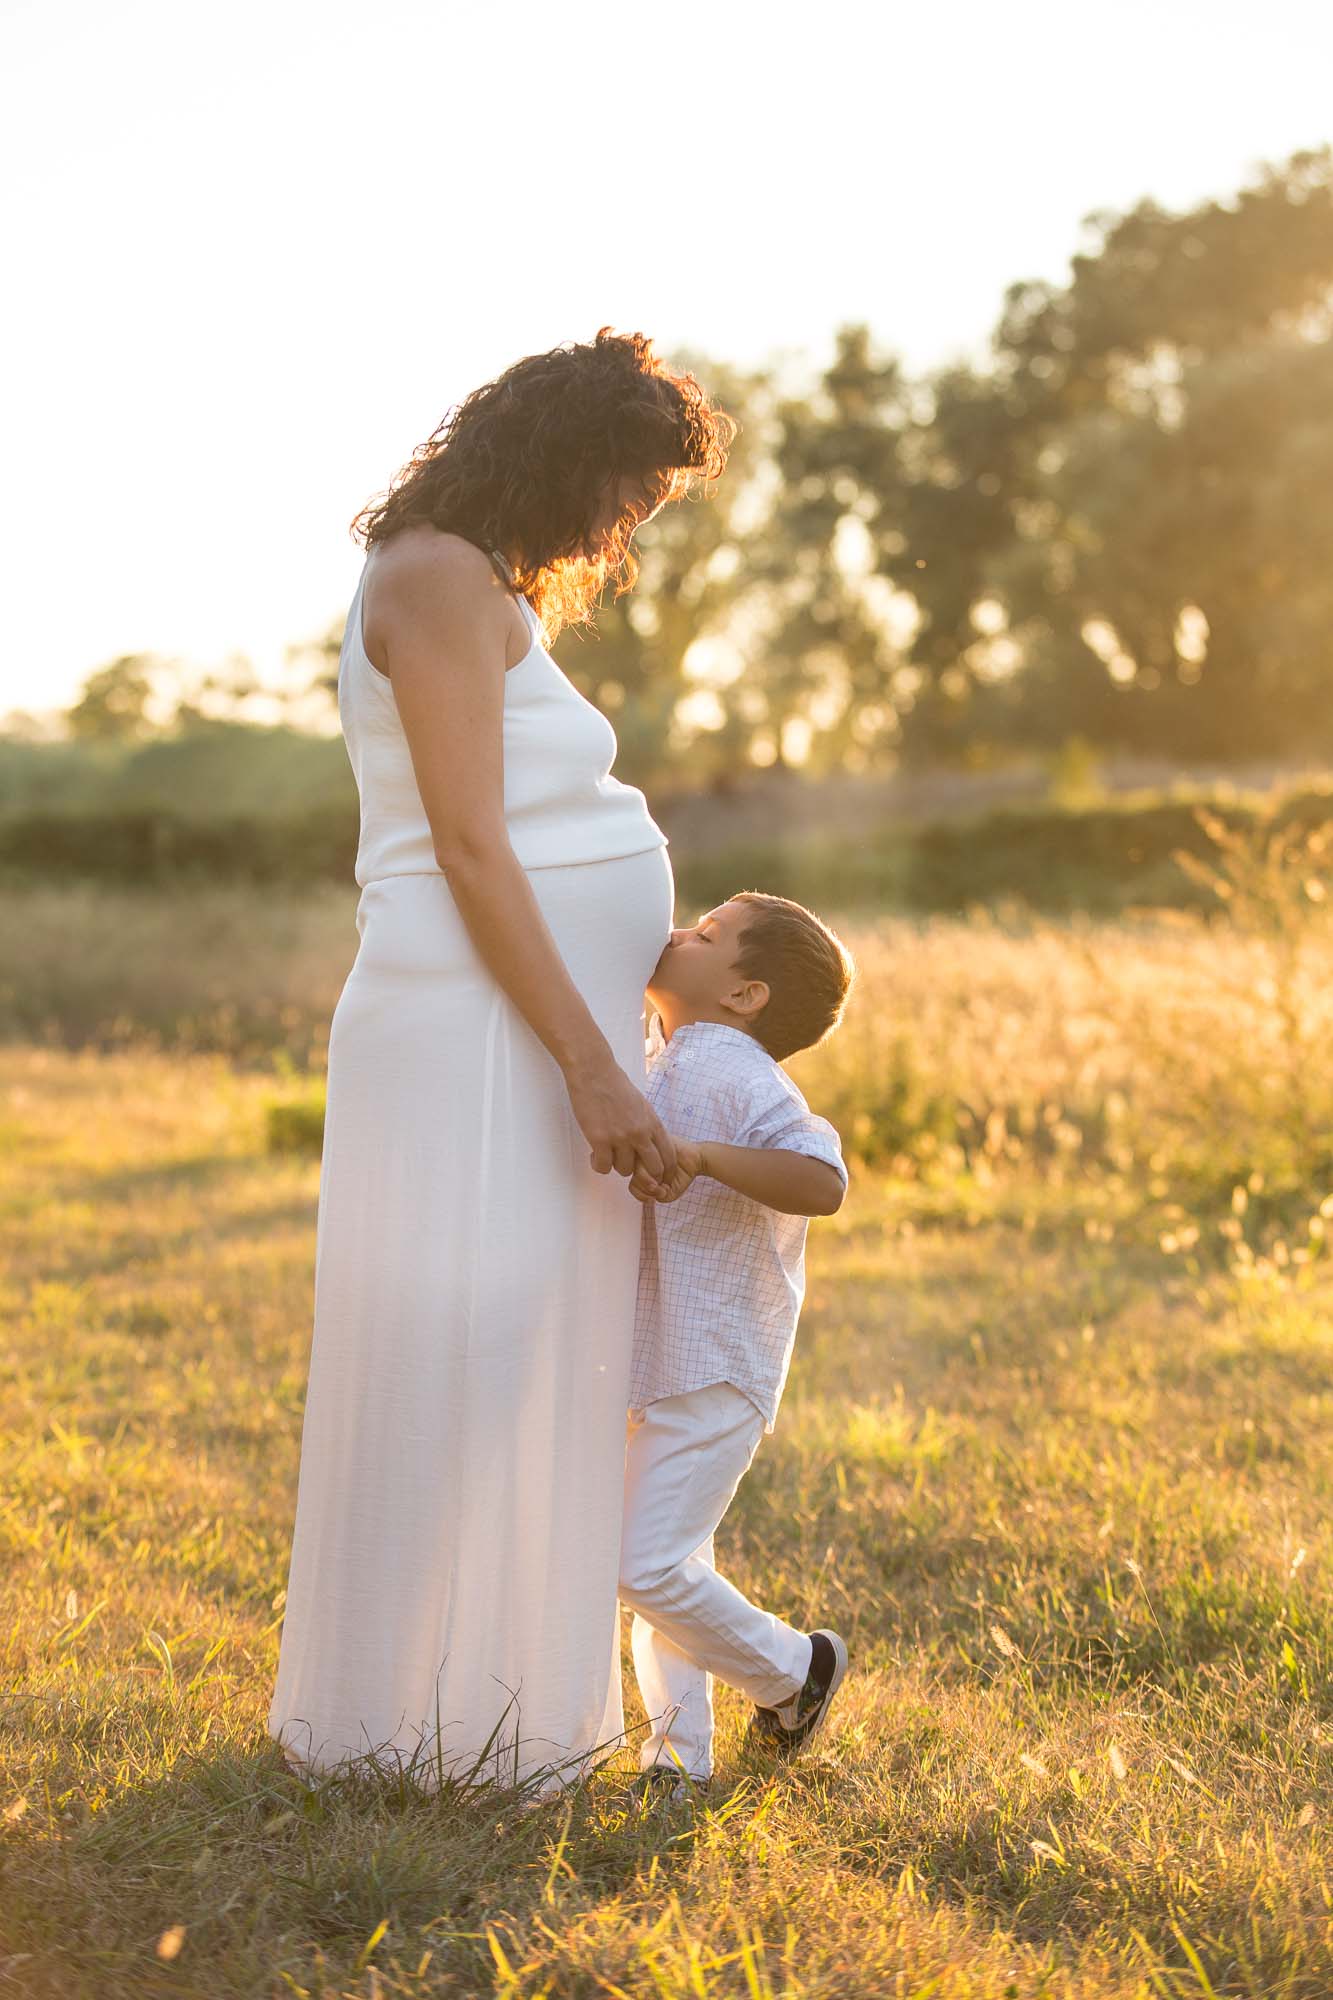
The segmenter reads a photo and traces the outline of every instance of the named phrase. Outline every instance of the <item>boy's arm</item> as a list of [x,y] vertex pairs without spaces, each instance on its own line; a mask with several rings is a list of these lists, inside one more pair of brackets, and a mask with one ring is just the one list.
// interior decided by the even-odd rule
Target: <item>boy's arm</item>
[[844,1200],[844,1182],[837,1169],[828,1161],[785,1148],[752,1147],[709,1140],[697,1144],[700,1161],[698,1171],[745,1195],[781,1212],[809,1216],[835,1213]]

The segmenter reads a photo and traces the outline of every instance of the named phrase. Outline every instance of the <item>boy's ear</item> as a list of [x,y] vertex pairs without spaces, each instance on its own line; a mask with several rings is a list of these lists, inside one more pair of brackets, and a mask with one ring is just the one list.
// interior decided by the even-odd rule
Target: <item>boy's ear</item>
[[728,1004],[738,1012],[750,1015],[759,1013],[768,1002],[770,989],[765,981],[752,979],[735,988],[728,997]]

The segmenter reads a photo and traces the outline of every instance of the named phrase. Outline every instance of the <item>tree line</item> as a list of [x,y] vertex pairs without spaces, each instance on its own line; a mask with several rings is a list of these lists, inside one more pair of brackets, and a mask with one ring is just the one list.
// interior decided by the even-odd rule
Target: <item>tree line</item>
[[[726,476],[712,492],[664,510],[637,534],[642,572],[634,592],[604,599],[593,628],[563,632],[554,651],[566,673],[612,718],[621,746],[617,770],[634,781],[723,782],[749,764],[861,770],[1068,744],[1220,760],[1333,751],[1329,637],[1333,620],[1333,150],[1325,146],[1264,167],[1233,197],[1171,214],[1153,201],[1089,217],[1066,284],[1022,280],[1008,287],[983,366],[951,365],[914,379],[863,323],[837,329],[832,362],[795,384],[772,365],[744,372],[699,352],[675,355],[741,423]],[[149,675],[131,658],[92,675],[67,719],[73,735],[126,738],[147,731]],[[331,688],[338,629],[293,651],[294,694]],[[244,674],[222,696],[212,713],[243,712]],[[199,704],[187,704],[176,728],[207,726]]]

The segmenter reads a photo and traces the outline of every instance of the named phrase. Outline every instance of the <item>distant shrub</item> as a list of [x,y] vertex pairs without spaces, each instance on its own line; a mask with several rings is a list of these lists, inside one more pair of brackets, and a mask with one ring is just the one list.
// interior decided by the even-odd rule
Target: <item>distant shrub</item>
[[[1202,800],[1131,800],[1081,809],[1054,806],[1002,808],[972,822],[939,822],[912,831],[905,837],[904,906],[923,911],[955,912],[1002,898],[1018,898],[1036,910],[1059,914],[1076,909],[1107,916],[1129,907],[1215,908],[1214,896],[1177,856],[1208,858],[1214,843],[1197,815]],[[1333,814],[1333,792],[1321,789],[1294,793],[1271,810],[1275,827],[1312,828]],[[1222,826],[1243,833],[1269,823],[1269,802],[1213,798],[1208,808]]]
[[24,814],[0,822],[0,864],[25,873],[88,877],[132,884],[164,884],[188,880],[298,881],[336,876],[351,880],[358,837],[356,812],[317,810],[289,817],[196,819],[165,811]]
[[323,1088],[313,1089],[303,1096],[268,1099],[265,1108],[266,1145],[269,1152],[318,1154],[322,1152],[325,1116],[325,1093]]
[[[692,854],[687,839],[673,843],[672,860],[682,909],[705,908],[741,888],[756,887],[825,909],[953,913],[1015,900],[1038,913],[1112,915],[1133,907],[1208,908],[1214,899],[1178,856],[1206,859],[1212,847],[1196,810],[1205,803],[1223,824],[1240,832],[1264,824],[1309,829],[1333,814],[1333,791],[1321,789],[1294,793],[1279,802],[1228,797],[1166,799],[1150,796],[1078,809],[1051,805],[1003,808],[969,819],[872,827],[862,840],[816,834],[726,845]],[[138,885],[210,880],[297,883],[323,879],[352,883],[358,833],[356,809],[320,807],[299,814],[209,819],[166,812],[26,813],[0,820],[0,867],[19,874],[100,879]]]

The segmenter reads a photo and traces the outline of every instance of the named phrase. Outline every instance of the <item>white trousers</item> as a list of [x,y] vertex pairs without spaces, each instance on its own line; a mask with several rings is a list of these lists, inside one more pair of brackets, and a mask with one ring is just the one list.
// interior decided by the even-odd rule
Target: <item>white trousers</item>
[[651,1727],[640,1753],[641,1768],[679,1762],[691,1778],[711,1776],[713,1725],[712,1682],[714,1674],[761,1706],[780,1706],[802,1687],[810,1669],[810,1638],[756,1607],[715,1571],[712,1538],[764,1434],[764,1418],[747,1396],[727,1382],[660,1399],[629,1413],[619,1597],[633,1611],[632,1646],[636,1677]]

